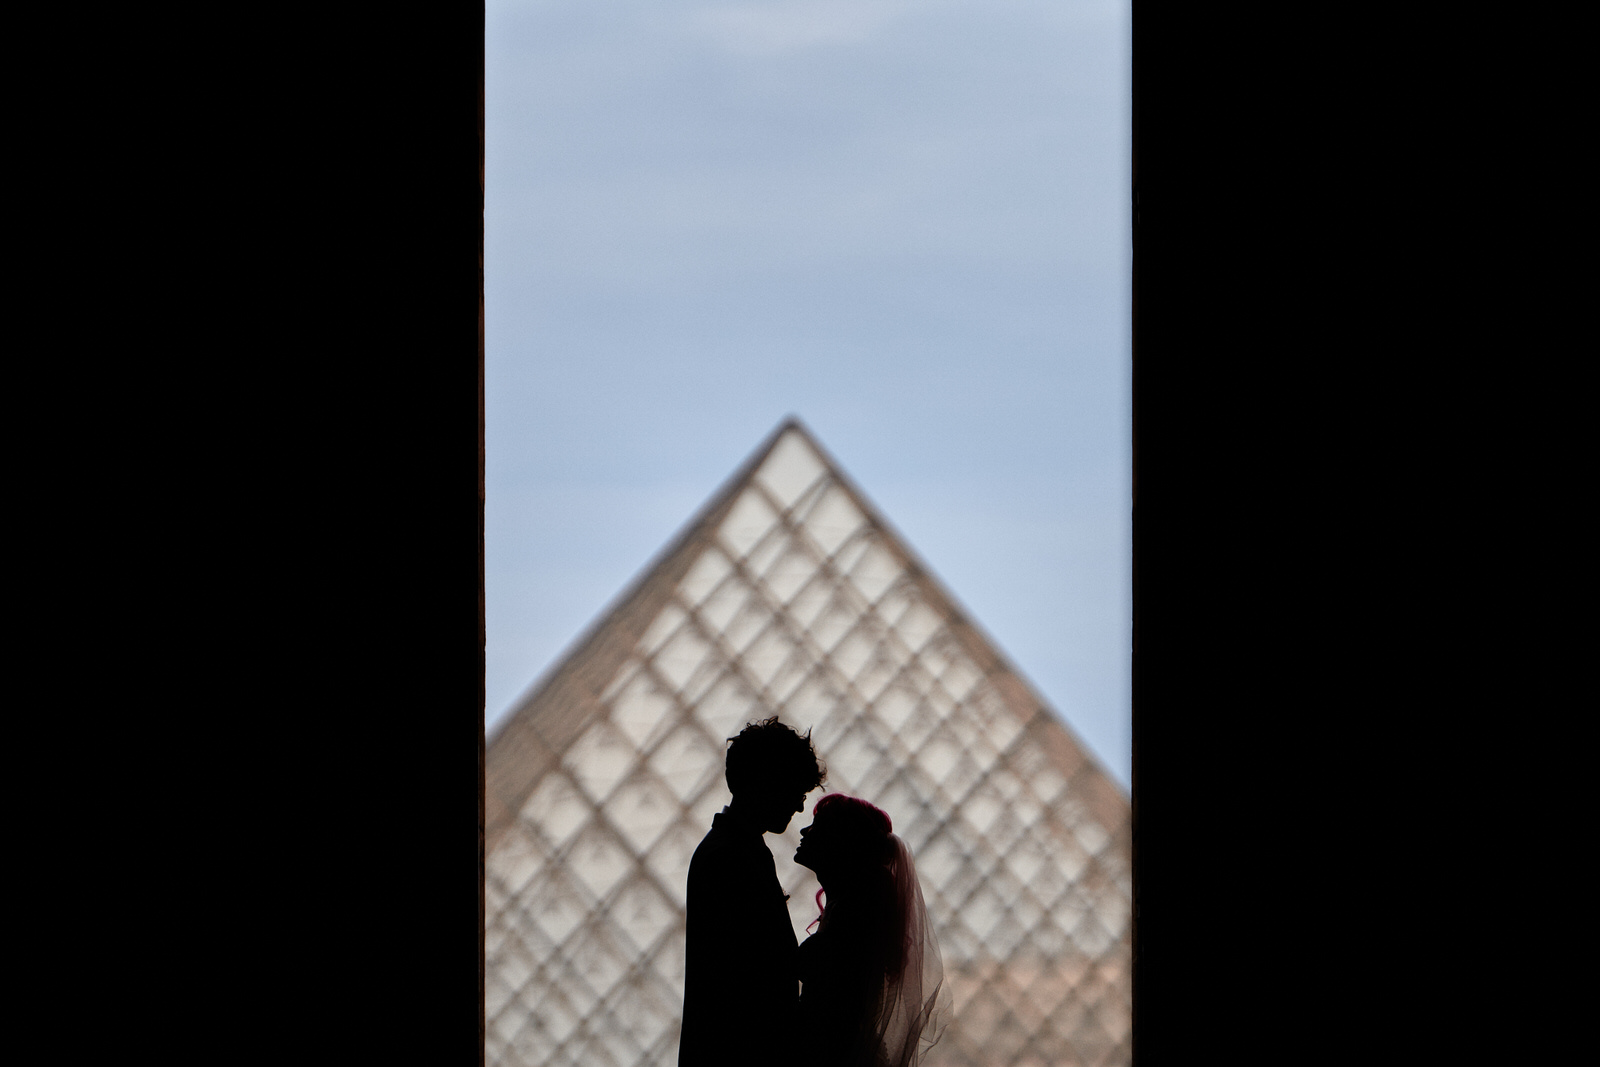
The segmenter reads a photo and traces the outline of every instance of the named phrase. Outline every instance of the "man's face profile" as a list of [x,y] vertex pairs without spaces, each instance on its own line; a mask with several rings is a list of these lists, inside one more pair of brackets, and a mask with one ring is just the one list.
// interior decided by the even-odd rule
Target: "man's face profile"
[[794,814],[803,811],[808,790],[790,785],[775,785],[761,791],[752,799],[756,801],[754,809],[764,832],[778,834],[785,832]]

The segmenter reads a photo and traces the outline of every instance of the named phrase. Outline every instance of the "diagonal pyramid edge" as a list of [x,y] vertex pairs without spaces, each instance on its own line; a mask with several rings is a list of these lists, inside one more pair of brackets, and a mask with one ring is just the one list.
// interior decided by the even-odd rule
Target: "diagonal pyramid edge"
[[1016,708],[1031,708],[1042,714],[1030,726],[1055,759],[1086,763],[1099,781],[1094,788],[1108,808],[1128,807],[1130,798],[1088,745],[1011,660],[931,568],[917,554],[906,537],[881,512],[826,449],[796,419],[791,422],[823,460],[830,473],[883,534],[884,540],[901,558],[926,595],[944,606],[951,630],[959,636],[970,655],[991,669],[990,679]]

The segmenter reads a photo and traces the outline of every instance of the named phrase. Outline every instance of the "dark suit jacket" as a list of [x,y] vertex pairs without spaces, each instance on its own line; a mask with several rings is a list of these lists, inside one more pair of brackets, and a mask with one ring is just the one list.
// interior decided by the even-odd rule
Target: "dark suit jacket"
[[792,1067],[799,994],[797,944],[773,860],[759,828],[738,824],[724,812],[714,817],[713,826],[694,853],[688,873],[686,971],[679,1067]]

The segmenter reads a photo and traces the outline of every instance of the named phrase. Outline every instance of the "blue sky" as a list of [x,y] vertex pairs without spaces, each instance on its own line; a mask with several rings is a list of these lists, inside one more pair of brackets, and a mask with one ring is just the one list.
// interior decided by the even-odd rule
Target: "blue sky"
[[730,3],[489,0],[487,31],[486,285],[488,722],[494,724],[786,414],[798,414],[979,622],[1125,787],[1129,781],[1130,491],[1128,12],[1126,2],[794,0]]

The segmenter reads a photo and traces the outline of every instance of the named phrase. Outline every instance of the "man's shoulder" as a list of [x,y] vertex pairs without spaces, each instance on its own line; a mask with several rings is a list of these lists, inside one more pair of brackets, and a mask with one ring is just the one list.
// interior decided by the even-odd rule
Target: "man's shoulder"
[[731,832],[726,828],[714,824],[706,833],[695,850],[691,859],[691,869],[695,863],[721,862],[736,862],[740,859],[753,855],[751,848],[751,842],[742,835]]
[[772,854],[760,837],[751,838],[730,832],[724,828],[713,825],[692,854],[689,871],[692,880],[698,872],[704,873],[714,870],[721,872],[748,869],[758,870],[773,868]]

